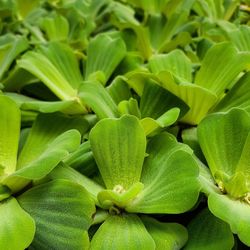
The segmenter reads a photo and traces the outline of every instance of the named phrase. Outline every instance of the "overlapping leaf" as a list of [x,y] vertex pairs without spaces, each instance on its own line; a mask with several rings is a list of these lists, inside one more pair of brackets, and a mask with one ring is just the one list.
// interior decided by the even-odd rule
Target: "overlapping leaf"
[[103,223],[95,234],[92,240],[90,249],[93,250],[116,249],[124,250],[128,249],[134,250],[141,249],[150,250],[155,248],[155,243],[153,239],[147,231],[145,227],[139,217],[135,215],[119,215],[115,216],[111,216]]
[[188,238],[188,234],[186,228],[183,226],[179,224],[175,223],[163,223],[149,217],[143,217],[142,220],[147,230],[150,234],[151,236],[154,240],[156,245],[156,249],[162,250],[167,249],[177,249],[175,250],[182,249],[182,248],[185,244]]
[[211,214],[208,209],[205,209],[197,215],[190,223],[188,226],[189,235],[189,239],[187,244],[184,249],[187,250],[199,249],[210,250],[232,249],[234,243],[234,239],[228,224],[222,221]]
[[36,231],[34,239],[31,245],[31,249],[59,249],[63,248],[72,249],[88,249],[89,242],[87,232],[92,220],[92,216],[95,211],[94,201],[89,196],[86,190],[79,185],[65,180],[55,180],[30,189],[21,195],[18,200],[21,205],[33,218],[36,224]]
[[165,133],[167,134],[162,134],[155,137],[150,141],[147,150],[149,155],[145,161],[141,177],[141,181],[144,185],[144,189],[138,195],[125,209],[130,212],[149,213],[181,213],[186,211],[192,207],[197,200],[199,192],[198,173],[198,169],[197,164],[191,155],[192,151],[185,145],[178,143],[172,135]]

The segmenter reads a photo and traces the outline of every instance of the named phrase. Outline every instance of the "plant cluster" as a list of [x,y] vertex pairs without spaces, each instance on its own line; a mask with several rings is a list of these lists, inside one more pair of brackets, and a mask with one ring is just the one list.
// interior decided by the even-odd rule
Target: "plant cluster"
[[240,249],[250,247],[250,29],[250,0],[120,0],[0,0],[0,250],[36,249],[75,250],[89,249],[94,250],[178,250],[221,250]]

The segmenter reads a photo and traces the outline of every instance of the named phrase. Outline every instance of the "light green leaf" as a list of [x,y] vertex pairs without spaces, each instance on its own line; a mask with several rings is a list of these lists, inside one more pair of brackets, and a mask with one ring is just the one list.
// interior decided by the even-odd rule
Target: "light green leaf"
[[17,0],[16,2],[17,12],[18,18],[21,20],[25,19],[34,9],[38,8],[40,1],[38,0]]
[[167,5],[170,0],[150,0],[152,1],[145,0],[141,0],[137,1],[133,0],[126,1],[132,4],[137,7],[142,8],[142,9],[151,13],[157,12],[155,13],[157,13],[162,11],[166,9]]
[[232,108],[236,107],[238,108],[245,109],[249,114],[250,112],[250,83],[249,85],[250,79],[250,73],[246,73],[236,83],[225,96],[216,106],[214,110],[215,112],[218,111],[228,111]]
[[108,249],[113,250],[119,249],[120,250],[125,250],[129,249],[134,250],[142,249],[149,250],[155,249],[155,245],[154,241],[150,235],[147,231],[139,217],[135,215],[129,215],[123,214],[125,215],[120,215],[112,216],[108,217],[106,221],[102,224],[95,234],[91,242],[90,250],[104,250]]
[[14,172],[16,168],[17,155],[19,135],[20,133],[20,123],[21,115],[19,110],[16,104],[9,98],[5,96],[0,94],[0,131],[0,168],[4,170],[0,175],[5,174],[10,174]]
[[77,115],[86,113],[85,109],[82,109],[79,105],[79,103],[75,100],[68,100],[64,101],[55,101],[51,102],[41,101],[35,101],[25,102],[21,105],[21,109],[24,110],[37,111],[43,113],[50,113],[59,112],[59,111],[66,114],[73,115],[77,114]]
[[154,240],[156,245],[155,249],[160,250],[172,249],[177,250],[182,249],[182,248],[185,244],[188,238],[188,234],[186,228],[183,226],[179,224],[175,223],[163,223],[156,220],[152,218],[144,216],[142,220],[147,230],[151,236]]
[[0,203],[0,249],[9,250],[22,250],[27,248],[31,243],[33,239],[35,232],[35,224],[33,220],[30,215],[23,210],[18,203],[16,199],[11,197],[11,198],[5,200]]
[[168,52],[173,50],[179,47],[183,47],[191,43],[192,39],[191,34],[188,32],[181,32],[175,35],[171,40],[162,45],[160,52]]
[[76,130],[68,130],[60,135],[54,140],[50,143],[48,145],[44,152],[41,153],[37,158],[26,165],[22,168],[16,171],[12,176],[18,176],[29,179],[40,179],[44,177],[55,167],[67,156],[76,149],[77,149],[80,144],[81,134]]
[[232,249],[234,244],[234,238],[232,233],[228,224],[220,220],[210,213],[208,209],[205,209],[197,215],[194,219],[192,219],[188,226],[189,238],[188,242],[184,249],[187,250],[194,250],[198,249],[207,250],[213,250]]
[[119,103],[118,108],[121,115],[128,114],[134,115],[135,116],[139,118],[141,118],[141,113],[139,109],[137,100],[131,97],[129,100],[124,100]]
[[214,1],[216,2],[209,0],[199,0],[201,1],[196,1],[196,5],[194,6],[194,10],[201,16],[206,16],[210,18],[214,21],[215,21],[218,19],[222,19],[223,17],[224,9],[223,2],[222,0]]
[[26,143],[18,159],[18,169],[22,168],[38,158],[47,148],[52,142],[54,140],[61,134],[70,129],[77,129],[82,135],[87,131],[88,127],[87,121],[81,117],[70,117],[59,114],[40,114],[36,120],[32,128]]
[[208,206],[211,212],[217,217],[226,222],[230,225],[231,229],[232,232],[238,235],[239,239],[245,244],[250,247],[250,240],[249,236],[250,232],[250,213],[249,204],[246,203],[239,200],[231,199],[226,195],[214,194],[216,193],[209,195],[208,200]]
[[43,46],[40,48],[42,52],[50,61],[56,68],[60,73],[61,77],[62,75],[68,83],[74,90],[78,88],[83,79],[79,68],[79,64],[76,56],[72,48],[68,45],[62,43],[56,42],[50,42],[48,46]]
[[195,158],[199,167],[199,181],[201,188],[201,192],[205,193],[207,196],[211,193],[217,192],[215,193],[220,193],[220,189],[219,188],[216,184],[214,179],[209,168],[197,157],[195,155]]
[[156,120],[149,117],[144,118],[140,121],[145,131],[145,134],[148,135],[153,134],[162,128],[164,128],[173,124],[176,122],[179,116],[180,112],[179,108],[172,108],[166,112]]
[[[85,119],[78,117],[73,118],[57,114],[43,114],[38,116],[30,132],[27,140],[18,158],[17,167],[17,171],[5,178],[2,182],[12,189],[13,192],[17,192],[29,183],[29,179],[40,178],[47,174],[72,151],[78,147],[80,143],[80,136],[79,132],[84,132],[88,129],[88,125]],[[76,129],[79,131],[67,131],[71,129]]]
[[20,107],[22,111],[24,110],[35,111],[43,113],[51,113],[60,111],[61,112],[68,114],[79,114],[84,113],[84,109],[82,109],[77,101],[77,100],[56,101],[40,101],[40,100],[23,95],[12,92],[5,92],[5,96],[6,95],[16,102],[19,107]]
[[69,23],[67,19],[64,16],[60,15],[54,15],[56,16],[49,17],[45,17],[42,21],[40,25],[41,27],[45,32],[49,40],[56,41],[66,41],[69,33]]
[[[77,90],[72,87],[65,77],[57,67],[46,56],[38,52],[30,51],[23,55],[21,59],[17,62],[18,66],[28,71],[34,75],[38,78],[56,95],[62,100],[70,100],[75,98],[77,94]],[[68,70],[66,64],[66,72]],[[65,62],[69,62],[68,60]],[[61,55],[64,56],[64,54]]]
[[[127,48],[133,51],[137,49],[141,54],[141,56],[147,59],[151,56],[152,52],[152,48],[151,48],[149,32],[148,28],[141,25],[139,21],[135,18],[135,13],[134,9],[129,6],[126,6],[122,4],[116,2],[111,4],[113,12],[112,14],[116,17],[116,20],[113,20],[114,24],[121,30],[123,30],[123,35],[126,34],[130,34],[130,36],[125,36]],[[132,32],[124,32],[124,30],[134,31]]]
[[120,37],[116,38],[112,38],[112,37],[106,34],[100,34],[90,41],[87,51],[87,61],[85,77],[87,81],[91,76],[95,72],[101,71],[105,74],[104,85],[110,77],[112,73],[124,57],[126,52],[126,47],[124,41]]
[[192,82],[192,65],[190,59],[180,50],[174,50],[167,54],[164,54],[156,55],[150,58],[149,63],[149,67],[151,71],[155,74],[157,74],[161,72],[162,71],[167,71],[176,76],[177,77],[184,79],[188,82]]
[[27,40],[23,37],[17,36],[15,36],[11,34],[6,34],[6,35],[0,37],[0,79],[2,79],[4,75],[4,74],[9,68],[11,64],[21,52],[25,51],[28,47],[28,44]]
[[116,104],[107,91],[102,85],[102,84],[96,81],[85,81],[81,86],[79,90],[79,97],[82,101],[82,102],[91,107],[91,109],[95,112],[99,119],[108,118],[112,118],[119,117],[119,112]]
[[142,183],[138,182],[136,183],[135,183],[130,187],[126,190],[121,185],[117,185],[111,190],[109,189],[99,192],[97,197],[100,204],[102,208],[111,210],[115,208],[115,209],[120,208],[125,208],[142,190],[144,186]]
[[166,213],[175,214],[185,212],[194,206],[198,198],[200,186],[198,180],[198,167],[196,162],[192,155],[192,150],[186,145],[178,143],[173,135],[166,133],[162,133],[151,140],[148,145],[147,152],[149,155],[145,161],[141,177],[141,181],[144,185],[144,189],[138,195],[126,208],[128,212],[151,213]]
[[236,48],[232,44],[227,42],[222,42],[224,43],[219,43],[211,47],[206,54],[202,62],[201,68],[197,73],[195,79],[195,84],[202,87],[207,89],[217,95],[221,95],[227,87],[231,85],[240,72],[248,68],[250,64],[250,52],[238,52]]
[[126,81],[129,86],[140,96],[142,96],[144,88],[147,82],[152,81],[151,77],[152,78],[153,77],[152,74],[144,70],[134,70],[136,71],[129,72],[126,76],[127,80]]
[[116,185],[120,185],[126,190],[132,185],[140,180],[143,161],[145,156],[146,142],[146,137],[144,131],[137,118],[129,115],[125,115],[118,119],[104,119],[98,122],[95,127],[91,131],[89,137],[92,150],[97,164],[103,179],[108,189],[113,189]]
[[233,109],[226,113],[218,113],[212,114],[208,116],[199,124],[198,129],[198,137],[200,145],[207,161],[210,169],[213,175],[217,182],[223,182],[225,181],[219,173],[225,174],[228,178],[234,175],[238,164],[250,130],[250,118],[248,114],[243,110],[237,109]]
[[228,32],[227,31],[227,35],[229,38],[236,46],[240,51],[250,51],[250,27],[246,25],[240,25],[240,27],[235,27],[235,29]]
[[213,93],[206,89],[191,83],[181,83],[177,84],[171,77],[168,72],[161,72],[158,76],[161,82],[162,86],[171,92],[178,97],[187,104],[190,108],[186,115],[182,119],[182,121],[191,124],[195,125],[199,123],[213,106],[214,106],[218,99]]
[[88,249],[88,238],[86,232],[90,226],[92,221],[92,216],[95,211],[94,201],[89,196],[86,190],[79,185],[65,180],[57,180],[37,186],[30,189],[17,198],[21,205],[32,217],[36,223],[36,231],[34,240],[31,245],[33,249],[66,249],[70,250],[81,249]]

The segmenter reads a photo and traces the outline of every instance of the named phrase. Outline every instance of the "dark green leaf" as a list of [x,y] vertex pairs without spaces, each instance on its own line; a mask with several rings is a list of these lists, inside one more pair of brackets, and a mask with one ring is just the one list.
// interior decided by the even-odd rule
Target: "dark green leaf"
[[65,180],[56,180],[48,183],[37,186],[30,189],[21,195],[18,200],[21,205],[32,217],[36,223],[36,230],[35,237],[31,245],[33,249],[47,250],[48,249],[66,249],[70,250],[81,249],[88,249],[88,238],[86,230],[90,227],[92,220],[92,216],[95,211],[94,201],[89,196],[86,190],[79,185]]

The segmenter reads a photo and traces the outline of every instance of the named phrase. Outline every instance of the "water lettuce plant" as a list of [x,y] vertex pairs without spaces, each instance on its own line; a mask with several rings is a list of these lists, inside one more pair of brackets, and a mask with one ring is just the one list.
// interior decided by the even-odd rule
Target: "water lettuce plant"
[[249,182],[250,80],[250,2],[246,0],[154,0],[150,1],[142,0],[0,0],[0,249],[13,250],[35,249],[102,250],[144,249],[153,250],[227,250],[248,249],[250,245],[250,186]]
[[[31,182],[35,182],[47,175],[54,167],[71,152],[75,150],[80,144],[80,132],[86,131],[86,123],[80,118],[73,119],[61,116],[39,116],[32,127],[27,138],[23,137],[19,140],[21,115],[18,106],[8,97],[0,95],[1,109],[1,120],[0,125],[2,133],[0,137],[1,153],[0,161],[1,163],[1,207],[0,211],[1,221],[1,234],[0,247],[3,249],[24,249],[31,244],[34,248],[45,249],[56,245],[58,248],[65,247],[69,248],[80,247],[88,240],[87,236],[83,234],[83,230],[87,230],[91,220],[91,217],[95,210],[94,203],[90,198],[86,190],[75,184],[61,180],[45,183],[25,191],[25,187]],[[61,228],[68,228],[71,233],[66,234]],[[79,241],[71,241],[78,233]],[[72,214],[67,218],[65,213],[70,210]],[[85,206],[86,210],[81,210],[81,206]],[[17,147],[20,142],[22,147]],[[24,191],[20,196],[20,190]],[[74,227],[71,226],[74,220]]]

